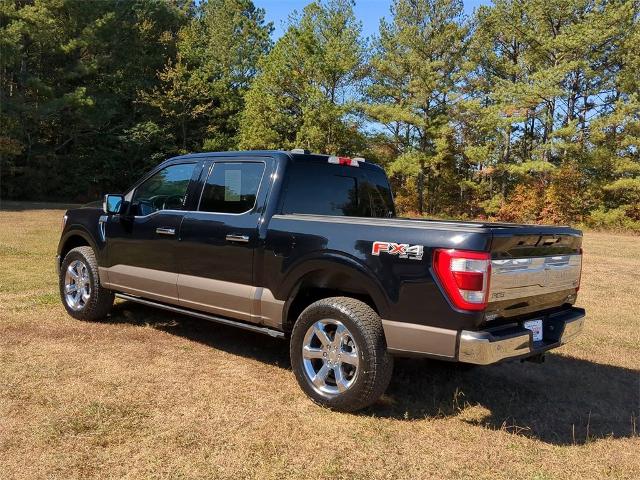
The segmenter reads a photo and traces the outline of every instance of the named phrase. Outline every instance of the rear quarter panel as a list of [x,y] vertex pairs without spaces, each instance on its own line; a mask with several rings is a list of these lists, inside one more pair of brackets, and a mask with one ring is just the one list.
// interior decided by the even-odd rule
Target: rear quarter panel
[[[433,228],[423,225],[412,226],[403,220],[305,215],[274,215],[270,220],[263,253],[264,269],[261,283],[272,291],[279,300],[287,300],[302,277],[314,271],[325,270],[329,273],[351,275],[356,286],[373,298],[379,313],[383,319],[453,329],[470,328],[481,324],[483,313],[456,311],[442,292],[431,270],[433,248],[455,248],[486,252],[490,245],[490,234],[462,227]],[[424,246],[424,256],[419,260],[382,253],[378,256],[371,254],[374,241],[381,241]]]

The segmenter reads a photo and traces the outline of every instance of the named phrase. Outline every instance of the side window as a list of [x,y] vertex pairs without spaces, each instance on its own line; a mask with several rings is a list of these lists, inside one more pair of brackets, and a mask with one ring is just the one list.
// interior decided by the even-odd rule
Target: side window
[[198,210],[206,212],[227,213],[237,214],[247,212],[254,208],[259,187],[265,168],[265,163],[249,163],[215,162],[204,187]]
[[142,216],[148,215],[159,210],[175,210],[183,208],[188,186],[193,174],[196,164],[179,164],[166,167],[152,176],[135,190],[132,200],[132,206],[137,209],[136,214]]

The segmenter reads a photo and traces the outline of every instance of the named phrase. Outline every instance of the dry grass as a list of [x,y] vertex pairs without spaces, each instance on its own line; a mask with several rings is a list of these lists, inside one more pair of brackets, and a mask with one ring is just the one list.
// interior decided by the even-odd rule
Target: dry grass
[[510,363],[463,372],[451,366],[420,360],[399,360],[392,384],[380,403],[359,415],[334,413],[315,406],[305,398],[290,372],[285,342],[120,302],[108,323],[82,323],[67,317],[57,297],[53,258],[62,211],[50,210],[0,211],[0,479],[64,478],[312,478],[577,478],[636,478],[640,469],[640,440],[638,436],[640,405],[640,324],[638,317],[640,290],[640,237],[588,233],[585,238],[586,260],[580,302],[589,312],[587,331],[574,343],[557,350],[543,365]]

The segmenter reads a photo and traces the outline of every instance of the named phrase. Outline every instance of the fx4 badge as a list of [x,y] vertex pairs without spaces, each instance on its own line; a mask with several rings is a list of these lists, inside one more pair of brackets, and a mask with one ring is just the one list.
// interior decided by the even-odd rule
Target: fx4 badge
[[416,260],[422,260],[424,247],[421,245],[417,245],[401,244],[390,242],[374,241],[372,248],[372,255],[378,256],[382,253],[386,253],[392,255],[398,255],[399,258],[406,258]]

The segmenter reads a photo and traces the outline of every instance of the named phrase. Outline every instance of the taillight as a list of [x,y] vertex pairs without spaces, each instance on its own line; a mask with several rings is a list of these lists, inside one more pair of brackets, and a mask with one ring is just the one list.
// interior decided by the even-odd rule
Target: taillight
[[578,282],[576,289],[576,294],[577,294],[580,288],[583,264],[584,257],[583,256],[583,248],[581,247],[579,253],[580,251],[580,270]]
[[490,253],[484,252],[478,252],[450,249],[435,249],[433,259],[433,268],[448,297],[455,307],[465,310],[482,310],[486,308],[488,302],[489,284],[491,269]]

